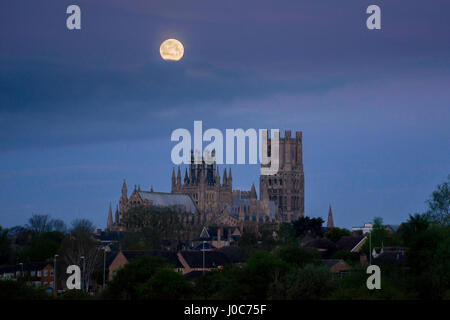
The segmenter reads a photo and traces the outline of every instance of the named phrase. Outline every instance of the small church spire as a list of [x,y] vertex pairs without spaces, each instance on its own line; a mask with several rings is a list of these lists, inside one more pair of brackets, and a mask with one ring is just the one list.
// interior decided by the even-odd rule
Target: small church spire
[[109,208],[107,224],[107,230],[111,230],[111,229],[113,225],[112,210],[111,204],[110,202]]
[[250,195],[251,200],[252,199],[256,199],[257,197],[256,191],[254,183],[252,183]]
[[177,174],[177,187],[181,187],[181,172],[180,167],[178,167]]
[[123,181],[122,192],[122,198],[127,199],[127,186],[125,178]]
[[227,177],[227,173],[226,168],[224,168],[223,179],[223,185],[226,185],[227,183],[227,179],[228,181]]
[[185,169],[184,184],[187,185],[189,184],[189,180],[187,166]]
[[329,207],[328,217],[327,224],[327,228],[334,228],[334,223],[332,213],[331,204]]

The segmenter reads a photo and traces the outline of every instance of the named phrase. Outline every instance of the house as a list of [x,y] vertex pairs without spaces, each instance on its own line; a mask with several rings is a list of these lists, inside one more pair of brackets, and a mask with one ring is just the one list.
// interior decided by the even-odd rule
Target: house
[[359,253],[361,249],[365,243],[367,239],[367,236],[362,235],[360,236],[344,236],[336,242],[336,244],[337,250],[341,251],[339,250],[354,252]]
[[400,225],[395,225],[389,224],[391,225],[386,225],[385,224],[384,229],[391,233],[396,233],[399,229]]
[[54,271],[53,264],[48,262],[34,262],[32,263],[26,263],[20,264],[13,266],[6,266],[0,267],[0,280],[16,280],[20,277],[23,276],[27,278],[28,282],[38,287],[44,288],[53,289],[54,281]]
[[333,242],[325,238],[318,238],[320,239],[315,239],[309,242],[304,246],[307,248],[314,248],[318,250],[323,258],[326,258],[332,255],[336,250],[336,244]]
[[373,230],[373,224],[371,223],[363,223],[363,226],[359,227],[352,227],[352,231],[355,232],[362,232],[363,235],[369,233]]
[[333,273],[337,273],[340,275],[346,274],[350,272],[351,271],[351,267],[344,260],[340,259],[322,259],[322,263],[329,268],[329,270]]
[[176,272],[182,272],[183,266],[180,262],[178,258],[176,253],[165,251],[131,251],[120,251],[114,258],[108,268],[109,272],[109,281],[113,278],[118,269],[119,269],[128,263],[132,261],[145,256],[160,257],[169,265],[173,266]]
[[390,265],[405,266],[406,264],[406,257],[405,250],[401,248],[383,248],[378,252],[374,249],[372,253],[372,264],[380,265]]
[[219,269],[226,265],[231,263],[230,259],[223,252],[217,251],[182,251],[177,254],[179,260],[183,266],[182,271],[184,275],[194,271],[209,271],[213,269]]
[[195,239],[193,245],[195,247],[201,247],[204,242],[208,243],[212,248],[220,248],[229,246],[238,241],[241,235],[240,227],[230,226],[210,226],[208,227],[203,227],[202,231],[199,238]]

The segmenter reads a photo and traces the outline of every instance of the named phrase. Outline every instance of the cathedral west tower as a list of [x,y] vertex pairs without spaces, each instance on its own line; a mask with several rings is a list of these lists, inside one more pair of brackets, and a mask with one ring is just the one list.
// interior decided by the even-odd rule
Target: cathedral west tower
[[[263,197],[263,190],[266,190],[270,200],[275,202],[277,206],[279,216],[277,220],[288,222],[292,221],[304,216],[304,177],[302,155],[302,132],[296,132],[295,137],[291,137],[291,131],[286,129],[284,139],[280,135],[279,144],[279,171],[274,175],[260,175],[260,197]],[[271,138],[268,138],[268,155],[271,156]]]

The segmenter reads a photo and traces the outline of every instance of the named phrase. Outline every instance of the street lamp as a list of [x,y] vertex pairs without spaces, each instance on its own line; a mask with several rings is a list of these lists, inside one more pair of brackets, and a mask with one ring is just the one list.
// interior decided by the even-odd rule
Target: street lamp
[[57,287],[56,284],[57,279],[56,278],[56,258],[60,255],[56,254],[54,256],[54,284],[53,282],[54,287],[53,290],[55,297],[57,293],[56,292]]
[[203,241],[203,275],[205,271],[205,245],[206,241]]
[[82,277],[81,276],[82,280],[82,288],[85,292],[86,291],[85,288],[86,287],[85,282],[85,256],[82,256],[79,258],[83,260],[83,264]]
[[23,277],[23,271],[24,273],[23,268],[23,263],[22,262],[18,264],[21,266],[21,277]]
[[103,275],[103,290],[105,289],[106,277],[106,247],[103,248],[104,252],[104,265],[103,272],[104,270]]

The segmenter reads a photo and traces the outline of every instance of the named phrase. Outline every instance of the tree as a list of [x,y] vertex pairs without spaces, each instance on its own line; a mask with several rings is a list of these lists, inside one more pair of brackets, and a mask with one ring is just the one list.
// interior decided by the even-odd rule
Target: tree
[[161,257],[144,256],[127,264],[122,268],[118,270],[113,279],[109,282],[107,287],[102,296],[108,299],[139,299],[143,298],[141,295],[145,289],[139,289],[139,286],[151,279],[158,271],[167,267]]
[[198,234],[199,232],[198,227],[191,223],[184,223],[183,219],[187,213],[181,212],[175,208],[165,207],[153,207],[139,206],[129,209],[123,218],[122,222],[126,229],[140,234],[147,245],[156,250],[161,248],[163,240],[186,240],[192,237],[193,234]]
[[409,277],[410,275],[402,270],[391,270],[383,268],[381,279],[381,290],[368,290],[366,284],[368,276],[365,268],[355,268],[352,272],[344,277],[340,280],[337,288],[331,292],[329,298],[341,300],[386,300],[413,299],[414,295],[409,291],[405,289],[404,285],[405,279]]
[[351,234],[350,231],[344,228],[340,228],[336,227],[331,229],[325,233],[325,237],[331,241],[336,242],[342,238],[344,236],[348,236]]
[[11,254],[11,247],[10,242],[8,238],[8,231],[3,229],[0,225],[0,265],[7,264],[9,261]]
[[314,265],[306,265],[305,267],[292,269],[281,282],[282,283],[272,288],[272,296],[277,299],[302,300],[306,299],[311,300],[326,299],[336,287],[336,282],[327,267]]
[[52,230],[55,231],[62,233],[64,233],[63,234],[67,232],[67,227],[64,221],[59,219],[52,219],[51,222]]
[[296,241],[296,231],[292,223],[288,223],[284,222],[282,224],[281,222],[278,232],[278,239],[280,243],[285,244],[291,243]]
[[24,281],[20,279],[16,281],[8,280],[4,280],[0,281],[0,301],[9,300],[40,300],[49,299],[49,296],[42,290],[29,285]]
[[285,261],[267,252],[261,251],[251,254],[247,260],[242,272],[238,273],[238,285],[243,287],[238,294],[240,299],[267,299],[270,287],[277,286],[278,283],[288,271],[290,267]]
[[244,232],[241,236],[238,241],[238,246],[244,249],[248,250],[248,249],[256,247],[258,242],[257,235],[256,233],[250,232]]
[[291,243],[275,251],[275,256],[281,259],[287,263],[292,265],[296,267],[303,267],[308,264],[313,264],[320,265],[321,261],[320,255],[317,250],[309,248],[304,248],[295,243]]
[[193,292],[193,286],[188,281],[184,279],[182,275],[168,268],[164,268],[155,272],[153,276],[143,284],[139,286],[139,297],[143,299],[160,300],[170,300],[189,299]]
[[423,232],[430,226],[429,217],[425,214],[416,214],[414,215],[409,215],[409,218],[407,222],[402,224],[399,231],[403,240],[405,245],[409,246],[414,237]]
[[313,236],[321,236],[322,234],[322,225],[324,222],[322,218],[318,217],[319,218],[302,217],[292,223],[296,232],[296,237],[301,237],[309,233]]
[[82,232],[87,234],[91,234],[95,231],[95,227],[93,223],[90,220],[86,219],[75,219],[72,223],[72,233]]
[[53,231],[51,232],[45,232],[34,236],[29,243],[25,246],[20,254],[21,258],[23,262],[45,261],[54,256],[58,251],[65,236],[59,232]]
[[446,225],[450,225],[450,175],[448,175],[447,180],[443,184],[437,186],[435,191],[432,192],[431,198],[427,202],[429,209],[426,214],[433,220]]
[[430,225],[427,229],[414,235],[410,240],[407,255],[408,266],[411,274],[411,285],[413,290],[417,291],[419,298],[426,299],[441,299],[447,296],[450,292],[450,258],[450,227],[441,225]]
[[97,247],[97,243],[92,237],[91,233],[88,233],[85,228],[75,228],[70,234],[66,236],[62,242],[60,250],[60,254],[67,265],[78,265],[84,271],[82,274],[82,280],[83,288],[87,289],[90,283],[91,277],[95,269],[99,267],[103,260],[103,250]]
[[29,220],[29,224],[28,222],[27,228],[31,230],[33,233],[38,235],[45,232],[50,232],[52,229],[52,225],[51,220],[49,215],[38,215],[34,214]]

